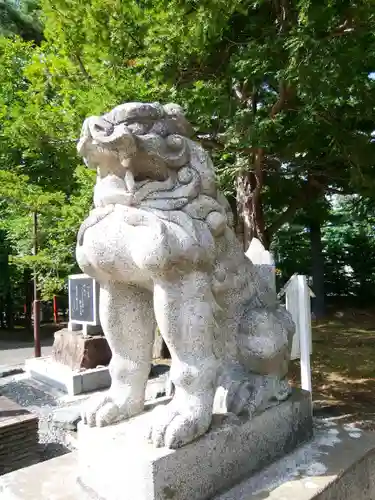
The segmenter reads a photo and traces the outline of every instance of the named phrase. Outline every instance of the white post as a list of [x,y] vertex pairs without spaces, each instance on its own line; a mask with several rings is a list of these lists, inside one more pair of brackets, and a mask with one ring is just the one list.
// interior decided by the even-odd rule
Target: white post
[[284,289],[286,297],[286,308],[291,314],[296,327],[296,332],[294,337],[291,355],[291,359],[300,359],[301,371],[301,383],[302,389],[312,392],[310,357],[312,350],[311,315],[311,309],[310,300],[311,292],[308,285],[306,276],[295,274],[290,280]]
[[298,289],[297,276],[295,273],[290,279],[282,291],[282,293],[285,293],[285,304],[286,308],[291,315],[295,325],[295,334],[294,334],[291,352],[291,360],[300,359],[300,345],[299,322],[299,312],[298,293]]
[[307,282],[306,276],[299,275],[297,276],[298,284],[299,321],[300,341],[300,345],[301,383],[302,389],[312,392],[311,370],[310,361],[311,330],[311,316],[310,291]]

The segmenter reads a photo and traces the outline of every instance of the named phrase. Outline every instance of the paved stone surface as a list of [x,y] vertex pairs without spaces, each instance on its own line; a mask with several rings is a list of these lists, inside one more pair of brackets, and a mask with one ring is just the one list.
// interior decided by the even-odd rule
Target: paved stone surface
[[66,432],[62,430],[54,428],[51,424],[52,416],[52,412],[61,405],[65,405],[69,403],[68,401],[60,401],[63,393],[32,379],[28,379],[26,375],[20,375],[8,377],[0,379],[0,393],[15,402],[22,407],[36,414],[39,418],[39,428],[38,432],[39,444],[38,448],[40,460],[46,460],[60,455],[69,451],[69,449],[66,438]]
[[76,456],[73,452],[69,454],[29,467],[20,470],[0,477],[0,500],[97,500],[85,494],[82,488],[78,485],[76,475],[77,465]]
[[[9,372],[17,368],[23,368],[25,360],[34,357],[34,345],[30,342],[17,342],[0,340],[0,377],[3,372]],[[53,339],[42,340],[42,355],[45,356],[50,355],[52,351],[52,347]]]

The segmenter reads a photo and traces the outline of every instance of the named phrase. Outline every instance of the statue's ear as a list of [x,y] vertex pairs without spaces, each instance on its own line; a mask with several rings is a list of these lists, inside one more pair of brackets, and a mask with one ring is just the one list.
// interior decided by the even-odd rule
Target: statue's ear
[[169,103],[163,106],[163,107],[167,120],[173,121],[175,133],[177,133],[186,137],[190,137],[193,135],[193,131],[192,127],[186,118],[182,107],[177,104]]

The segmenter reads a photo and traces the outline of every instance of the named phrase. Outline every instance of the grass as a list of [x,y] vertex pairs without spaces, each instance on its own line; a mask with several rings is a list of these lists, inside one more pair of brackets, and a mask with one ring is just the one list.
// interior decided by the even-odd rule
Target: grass
[[[338,313],[330,318],[313,324],[313,337],[312,374],[313,394],[314,406],[318,414],[329,416],[338,416],[347,421],[368,421],[362,426],[375,429],[375,313],[366,311],[346,310],[342,313]],[[298,385],[300,380],[300,371],[299,362],[295,361],[291,365],[291,377],[293,384]],[[372,425],[370,421],[374,421]]]

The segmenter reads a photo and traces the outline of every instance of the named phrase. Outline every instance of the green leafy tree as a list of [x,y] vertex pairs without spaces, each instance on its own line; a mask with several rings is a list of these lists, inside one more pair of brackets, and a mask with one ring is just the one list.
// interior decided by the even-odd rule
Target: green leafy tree
[[23,40],[40,44],[43,39],[43,33],[42,26],[39,19],[39,2],[34,0],[22,0],[18,1],[6,0],[0,0],[0,34],[5,36],[14,35],[19,35]]
[[[322,242],[322,254],[324,258],[324,286],[328,304],[359,306],[367,306],[373,303],[375,296],[375,205],[373,199],[354,195],[350,196],[336,196],[331,199],[328,212],[324,216],[325,221],[321,224]],[[273,242],[273,250],[275,254],[278,268],[282,271],[281,284],[285,282],[295,271],[315,278],[312,263],[310,234],[308,220],[305,214],[301,213],[297,215],[295,223],[280,230],[276,235]],[[313,282],[313,291],[317,292]]]
[[[371,197],[374,192],[374,143],[370,140],[374,126],[374,80],[368,76],[374,70],[375,26],[373,6],[370,0],[355,2],[330,0],[319,4],[311,1],[236,0],[229,3],[223,0],[154,0],[132,0],[125,2],[114,0],[40,0],[40,19],[44,29],[41,44],[34,38],[0,38],[0,58],[3,69],[0,76],[0,170],[28,177],[27,185],[39,188],[49,201],[62,195],[64,202],[41,216],[42,243],[39,257],[46,290],[58,289],[74,263],[74,240],[79,221],[89,209],[93,178],[81,166],[75,152],[75,146],[83,119],[88,115],[101,113],[124,101],[178,101],[184,106],[197,131],[196,138],[212,151],[221,185],[233,204],[237,201],[238,227],[246,245],[253,235],[258,236],[268,247],[279,230],[303,215],[305,224],[324,223],[325,211],[311,214],[312,207],[324,205],[325,197],[332,193],[360,193]],[[14,253],[22,257],[20,227],[26,223],[26,212],[14,212],[14,205],[7,201],[8,221],[12,229],[7,229]]]

